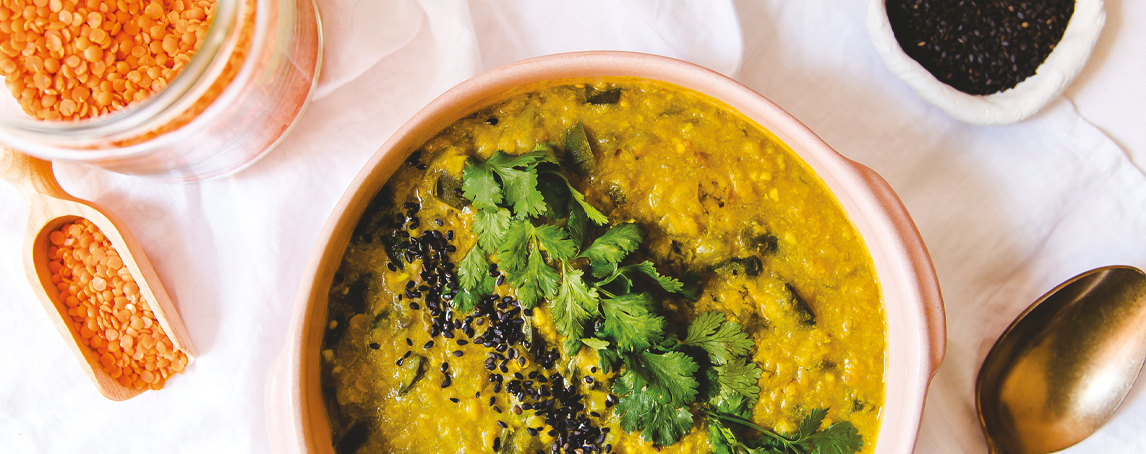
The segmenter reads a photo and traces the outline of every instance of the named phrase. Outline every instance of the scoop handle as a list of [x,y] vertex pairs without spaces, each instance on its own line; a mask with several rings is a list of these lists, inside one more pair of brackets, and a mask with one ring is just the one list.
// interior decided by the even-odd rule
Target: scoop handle
[[45,195],[56,198],[68,199],[72,198],[60,186],[54,175],[51,162],[35,158],[13,150],[6,146],[0,145],[0,177],[9,182],[23,193],[26,198],[30,199],[37,194]]

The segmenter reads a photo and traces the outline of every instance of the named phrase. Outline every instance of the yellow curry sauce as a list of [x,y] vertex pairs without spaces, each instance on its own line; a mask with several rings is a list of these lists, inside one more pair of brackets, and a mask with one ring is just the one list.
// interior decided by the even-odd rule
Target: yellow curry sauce
[[[460,453],[494,451],[495,438],[501,452],[549,452],[552,440],[543,418],[521,409],[518,401],[486,378],[489,349],[457,330],[455,338],[430,337],[426,308],[411,309],[407,291],[418,292],[420,258],[402,268],[405,258],[395,243],[433,234],[447,236],[454,249],[441,252],[456,264],[474,244],[473,211],[456,193],[468,156],[486,159],[499,150],[515,155],[531,151],[540,142],[560,142],[568,129],[581,122],[592,143],[594,166],[569,178],[613,223],[632,221],[648,232],[642,252],[668,275],[693,270],[704,276],[698,301],[666,296],[661,302],[670,327],[684,327],[696,313],[718,310],[745,328],[755,344],[750,357],[762,369],[760,398],[751,411],[755,423],[781,433],[794,431],[809,409],[829,408],[825,422],[850,421],[864,438],[863,452],[873,451],[884,396],[885,318],[874,268],[861,238],[822,181],[783,143],[751,121],[714,100],[679,87],[635,79],[596,79],[589,81],[564,81],[520,89],[501,101],[456,122],[431,139],[398,170],[361,219],[330,291],[329,323],[322,352],[323,385],[336,452]],[[691,433],[669,447],[656,447],[621,429],[612,407],[605,403],[614,374],[600,373],[594,349],[582,348],[576,358],[558,361],[586,397],[584,403],[595,424],[610,429],[603,439],[613,452],[709,452],[704,418],[698,417]],[[544,303],[531,317],[534,342],[560,349],[561,342]],[[538,370],[536,358],[508,361],[508,375]],[[417,204],[413,228],[402,220],[406,202]],[[495,289],[497,295],[515,295],[504,282]]]

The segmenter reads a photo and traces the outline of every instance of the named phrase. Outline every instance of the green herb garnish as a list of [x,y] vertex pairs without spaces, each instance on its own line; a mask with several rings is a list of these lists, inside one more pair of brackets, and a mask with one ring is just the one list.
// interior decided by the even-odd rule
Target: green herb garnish
[[[801,423],[796,433],[788,433],[781,435],[757,425],[741,416],[705,411],[710,425],[709,441],[714,453],[721,454],[848,454],[861,451],[863,444],[863,438],[849,421],[836,422],[823,430],[819,430],[828,409],[813,409]],[[761,433],[765,436],[758,439],[738,438],[732,429],[723,423],[734,423]]]
[[[816,432],[825,412],[813,410],[797,434],[777,435],[751,423],[748,406],[758,400],[761,371],[748,355],[754,344],[742,327],[719,312],[699,313],[689,325],[683,340],[668,329],[656,292],[676,293],[695,299],[695,288],[686,289],[682,281],[659,273],[652,262],[624,263],[646,238],[642,228],[632,222],[610,226],[594,238],[592,224],[605,227],[609,218],[589,203],[560,170],[562,164],[549,144],[540,144],[532,151],[515,157],[499,150],[486,161],[470,158],[463,172],[462,191],[474,211],[473,230],[478,242],[458,264],[459,289],[452,301],[456,311],[468,312],[479,298],[494,292],[490,263],[497,263],[525,309],[548,302],[555,327],[564,338],[566,355],[575,355],[584,345],[597,351],[599,368],[620,373],[613,386],[621,428],[660,446],[672,445],[692,430],[695,407],[710,423],[709,439],[717,453],[843,453],[842,449],[862,445],[849,422],[836,423],[824,431]],[[724,425],[730,421],[772,435],[758,440],[738,439],[734,431]],[[580,123],[567,135],[580,144],[570,165],[584,161],[588,143]]]

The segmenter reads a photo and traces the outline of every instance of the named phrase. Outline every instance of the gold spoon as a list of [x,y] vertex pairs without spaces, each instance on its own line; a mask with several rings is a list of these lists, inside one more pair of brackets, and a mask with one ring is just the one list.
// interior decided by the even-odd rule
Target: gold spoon
[[1120,405],[1135,382],[1146,357],[1146,274],[1134,267],[1112,266],[1086,272],[1062,284],[1031,305],[997,340],[981,366],[976,385],[976,402],[982,426],[991,454],[1041,454],[1062,450],[1079,442],[1093,433],[1108,420]]
[[83,343],[65,304],[59,298],[60,292],[51,281],[47,254],[49,233],[66,223],[83,218],[93,223],[111,243],[134,279],[153,314],[175,348],[186,355],[188,364],[194,360],[194,353],[182,321],[139,244],[120,219],[97,205],[75,198],[62,189],[55,178],[50,162],[33,158],[0,146],[0,177],[18,188],[29,204],[29,214],[23,246],[23,260],[26,273],[32,287],[60,333],[83,366],[84,370],[100,392],[109,399],[118,401],[133,397],[146,390],[123,385],[102,369],[98,352]]

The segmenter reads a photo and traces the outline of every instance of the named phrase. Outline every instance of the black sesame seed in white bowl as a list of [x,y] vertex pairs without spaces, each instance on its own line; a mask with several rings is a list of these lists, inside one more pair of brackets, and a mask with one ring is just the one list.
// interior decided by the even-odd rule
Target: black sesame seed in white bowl
[[925,100],[939,107],[958,120],[974,124],[991,125],[1015,123],[1033,115],[1055,98],[1075,79],[1087,62],[1105,23],[1103,0],[869,0],[867,27],[873,44],[889,69]]

